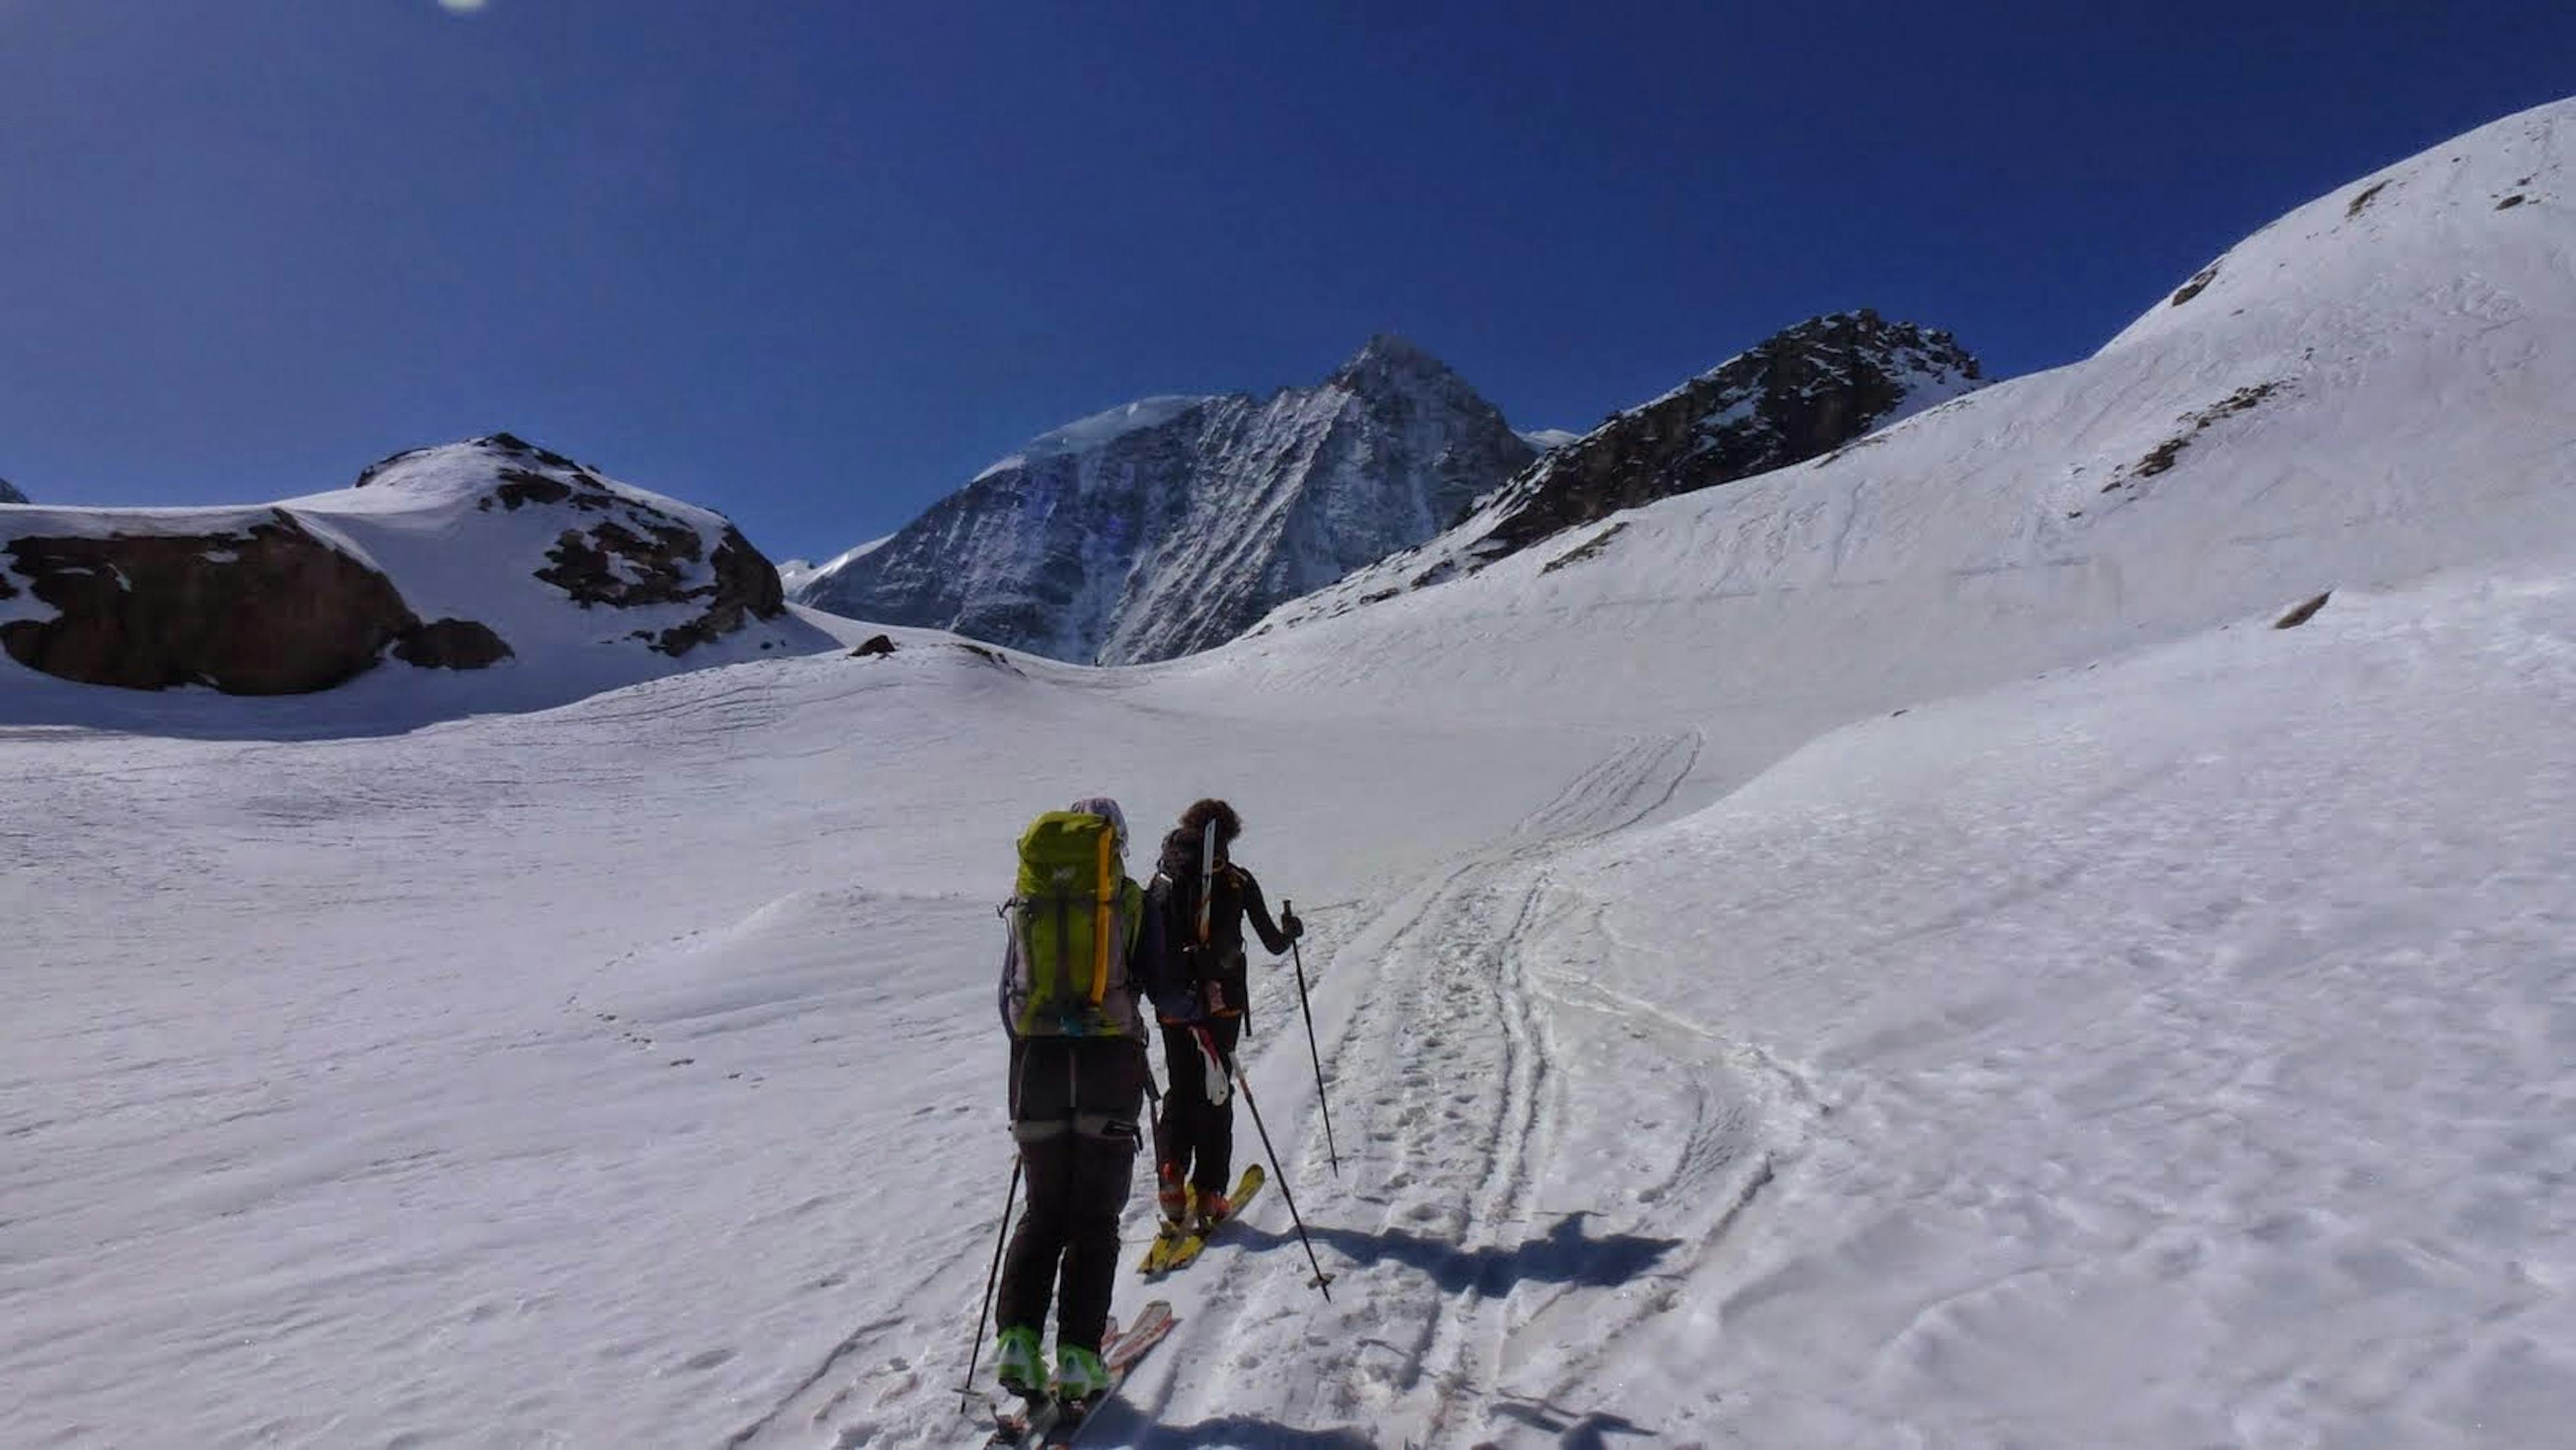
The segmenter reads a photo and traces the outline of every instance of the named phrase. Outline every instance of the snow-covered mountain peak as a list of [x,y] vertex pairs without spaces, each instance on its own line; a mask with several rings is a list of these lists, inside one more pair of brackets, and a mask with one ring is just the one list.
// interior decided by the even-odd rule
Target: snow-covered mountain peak
[[1149,398],[1066,425],[993,465],[877,549],[817,572],[797,594],[806,603],[855,618],[944,628],[1061,659],[1118,663],[1170,658],[1230,639],[1269,608],[1432,535],[1535,456],[1496,410],[1441,361],[1401,338],[1378,335],[1319,384],[1269,394]]
[[1445,362],[1402,336],[1382,332],[1370,338],[1368,342],[1335,370],[1330,380],[1359,391],[1413,391],[1464,388],[1468,385]]

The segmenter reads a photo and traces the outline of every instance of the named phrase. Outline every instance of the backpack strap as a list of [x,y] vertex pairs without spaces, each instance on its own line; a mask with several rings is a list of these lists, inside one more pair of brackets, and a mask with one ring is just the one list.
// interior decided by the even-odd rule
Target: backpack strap
[[1094,921],[1095,929],[1095,969],[1090,998],[1095,1008],[1103,1002],[1110,975],[1111,939],[1115,929],[1114,910],[1118,880],[1114,872],[1115,852],[1115,833],[1104,828],[1099,834],[1099,843]]

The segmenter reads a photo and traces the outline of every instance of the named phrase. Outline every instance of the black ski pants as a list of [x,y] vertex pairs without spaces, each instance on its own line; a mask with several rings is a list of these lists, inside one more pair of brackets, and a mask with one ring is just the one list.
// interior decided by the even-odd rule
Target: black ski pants
[[1213,1100],[1208,1079],[1217,1070],[1208,1065],[1194,1033],[1203,1026],[1226,1061],[1231,1062],[1241,1034],[1241,1018],[1222,1017],[1200,1024],[1164,1024],[1162,1030],[1168,1079],[1156,1145],[1158,1162],[1184,1178],[1202,1195],[1228,1191],[1232,1135],[1231,1096],[1221,1102]]
[[1013,1041],[1009,1100],[1024,1182],[1025,1206],[1006,1248],[998,1294],[997,1326],[1043,1330],[1051,1298],[1057,1310],[1057,1344],[1098,1350],[1105,1334],[1119,1255],[1119,1221],[1132,1186],[1134,1161],[1141,1137],[1137,1121],[1147,1077],[1146,1046],[1135,1039],[1036,1039]]

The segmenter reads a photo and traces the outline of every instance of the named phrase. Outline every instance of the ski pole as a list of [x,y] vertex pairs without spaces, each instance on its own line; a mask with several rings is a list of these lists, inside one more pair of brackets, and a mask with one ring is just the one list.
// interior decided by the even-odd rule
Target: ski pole
[[[1338,1178],[1338,1156],[1316,1041],[1306,981],[1302,967],[1302,953],[1298,942],[1292,938],[1292,955],[1303,1013],[1310,1045],[1310,1059],[1314,1065],[1319,1104],[1327,1134],[1328,1148],[1334,1174]],[[1283,898],[1283,914],[1293,916],[1293,902]]]
[[1207,1029],[1197,1025],[1194,1029],[1204,1049],[1216,1060],[1226,1064],[1250,1108],[1273,1173],[1279,1180],[1282,1194],[1292,1214],[1292,1221],[1316,1275],[1315,1284],[1329,1303],[1329,1276],[1322,1270],[1293,1197],[1293,1191],[1279,1161],[1260,1114],[1246,1075],[1239,1065],[1231,1062],[1217,1049]]
[[1000,1226],[987,1287],[970,1350],[970,1365],[965,1385],[961,1387],[960,1415],[969,1413],[974,1375],[980,1360],[980,1345],[985,1323],[990,1312],[1018,1187],[1021,1179],[1022,1160],[1015,1147],[1012,1172]]

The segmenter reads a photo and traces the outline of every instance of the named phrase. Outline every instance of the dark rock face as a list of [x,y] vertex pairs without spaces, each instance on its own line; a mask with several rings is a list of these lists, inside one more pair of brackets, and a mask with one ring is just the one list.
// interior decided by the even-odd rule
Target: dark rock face
[[0,504],[21,504],[29,502],[26,496],[4,479],[0,479]]
[[880,633],[867,639],[851,651],[851,657],[858,658],[885,656],[896,652],[897,647],[888,635]]
[[327,689],[373,666],[386,647],[418,630],[419,623],[386,577],[317,539],[283,509],[242,531],[192,536],[19,537],[5,547],[13,569],[60,617],[0,625],[0,646],[27,667],[80,682],[146,689],[201,683],[235,694],[285,694]]
[[395,643],[391,651],[397,659],[422,668],[481,669],[513,656],[513,650],[492,629],[478,622],[454,618],[444,618],[415,627]]
[[697,526],[630,494],[615,490],[591,470],[560,455],[499,433],[481,445],[528,459],[539,467],[516,465],[501,469],[492,495],[477,506],[488,512],[495,499],[510,513],[525,507],[561,507],[597,519],[562,531],[535,577],[564,591],[582,608],[691,604],[700,608],[696,618],[666,629],[634,632],[655,650],[676,657],[741,628],[749,618],[772,619],[785,612],[784,594],[774,566],[730,524],[711,550]]
[[1482,511],[1495,521],[1478,553],[1485,560],[1504,557],[1554,534],[1654,500],[1734,481],[1818,457],[1863,435],[1907,406],[1968,392],[1981,378],[1980,364],[1946,333],[1887,321],[1867,309],[1811,319],[1777,335],[1661,398],[1616,416],[1586,436],[1551,453],[1513,481]]

